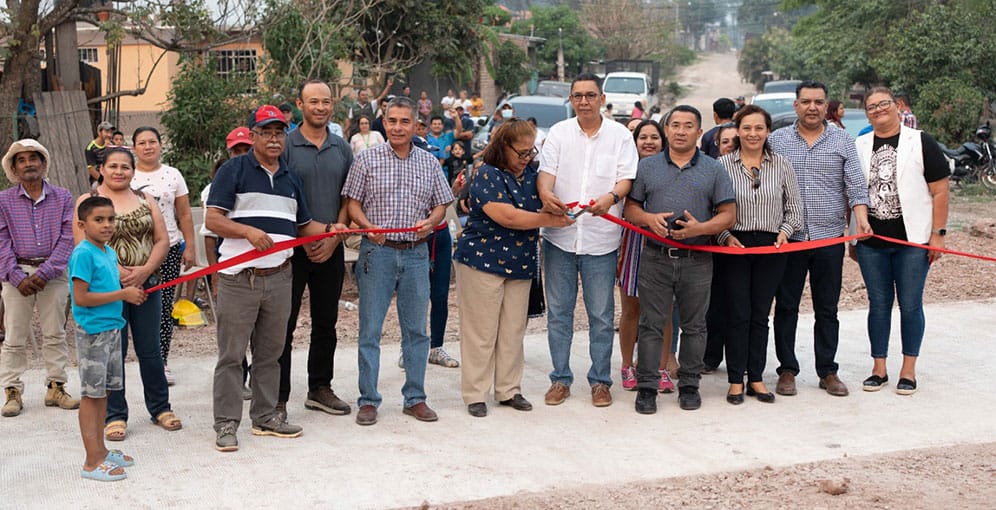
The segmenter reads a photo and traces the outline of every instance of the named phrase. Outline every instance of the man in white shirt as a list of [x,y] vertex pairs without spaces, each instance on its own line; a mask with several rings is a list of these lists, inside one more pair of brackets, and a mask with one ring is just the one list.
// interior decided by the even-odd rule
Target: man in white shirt
[[546,298],[548,307],[548,340],[554,368],[550,375],[552,384],[545,397],[546,405],[559,405],[569,396],[573,377],[569,364],[579,274],[589,321],[589,352],[592,362],[587,378],[592,388],[592,404],[597,407],[611,406],[611,355],[614,338],[614,283],[621,227],[596,216],[610,213],[620,217],[622,210],[621,198],[628,194],[637,169],[638,155],[630,132],[620,124],[605,120],[599,111],[605,99],[599,78],[592,73],[581,73],[572,83],[570,99],[578,117],[559,122],[550,129],[543,147],[537,187],[545,210],[557,214],[567,214],[566,203],[588,204],[589,214],[577,217],[576,223],[568,227],[544,229],[543,257]]
[[453,107],[456,103],[456,98],[452,89],[447,89],[447,95],[440,100],[440,104],[442,108],[444,117],[447,119],[451,119],[452,117],[450,112]]

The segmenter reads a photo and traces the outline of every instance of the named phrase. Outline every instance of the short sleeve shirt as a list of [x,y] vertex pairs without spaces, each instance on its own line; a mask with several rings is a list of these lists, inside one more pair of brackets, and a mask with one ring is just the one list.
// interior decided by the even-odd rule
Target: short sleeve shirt
[[454,260],[481,271],[513,279],[529,279],[534,277],[537,266],[536,252],[539,235],[538,229],[521,230],[504,227],[487,216],[482,207],[490,203],[505,203],[524,211],[537,212],[542,208],[536,185],[537,172],[528,166],[519,179],[510,173],[489,165],[483,165],[471,182],[469,195],[470,211],[467,223],[457,244]]
[[[101,248],[84,239],[74,249],[71,255],[68,268],[70,283],[70,289],[80,281],[88,283],[89,291],[97,293],[113,292],[121,289],[119,278],[117,257],[115,251],[108,244]],[[72,304],[72,312],[74,320],[88,335],[124,328],[126,323],[122,315],[123,305],[121,301],[114,301],[101,305],[90,307],[79,306],[73,299]]]
[[180,171],[173,167],[166,165],[161,165],[157,170],[150,172],[135,170],[131,185],[133,189],[146,192],[155,198],[163,217],[168,233],[170,246],[178,244],[183,238],[177,222],[175,202],[178,197],[188,196],[189,192],[185,181]]
[[[705,155],[696,149],[696,154],[687,164],[680,168],[671,160],[669,150],[640,160],[637,172],[629,197],[642,205],[646,212],[655,213],[674,212],[671,222],[682,215],[686,209],[699,221],[706,221],[713,217],[713,211],[719,206],[726,203],[735,202],[735,195],[729,175],[724,166],[716,160]],[[682,243],[692,245],[706,245],[711,241],[711,236],[698,236],[682,240]],[[647,239],[648,243],[659,246],[663,245],[651,239]]]
[[288,134],[284,156],[290,172],[298,177],[302,184],[309,208],[314,220],[323,223],[337,223],[341,203],[341,194],[346,178],[347,173],[353,161],[353,155],[350,145],[342,138],[329,132],[321,147],[317,147],[306,139],[297,128]]

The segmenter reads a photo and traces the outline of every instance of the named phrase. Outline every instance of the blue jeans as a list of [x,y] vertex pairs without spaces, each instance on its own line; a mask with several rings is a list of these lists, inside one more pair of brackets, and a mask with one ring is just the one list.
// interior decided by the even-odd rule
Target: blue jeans
[[918,356],[924,333],[923,292],[929,265],[927,250],[908,246],[899,246],[884,248],[873,248],[858,242],[856,246],[859,265],[866,287],[869,300],[869,312],[867,322],[872,358],[887,358],[891,323],[891,316],[894,298],[898,298],[901,318],[902,353],[906,356]]
[[358,360],[360,397],[357,405],[380,405],[382,398],[377,389],[380,360],[380,342],[384,320],[393,295],[397,292],[397,310],[402,334],[401,347],[406,380],[402,390],[405,408],[425,401],[424,383],[430,340],[426,333],[426,324],[429,300],[429,267],[427,243],[405,250],[376,245],[364,238],[361,244],[359,256],[355,266],[359,295],[359,317]]
[[448,228],[439,230],[432,234],[427,242],[430,248],[430,297],[431,309],[429,318],[431,341],[431,348],[442,347],[444,340],[448,318],[448,299],[452,266],[452,257],[453,247],[451,235]]
[[589,324],[589,352],[592,364],[587,376],[590,385],[601,384],[611,386],[611,358],[614,339],[614,287],[617,257],[617,251],[602,255],[579,255],[561,250],[551,243],[543,241],[543,267],[548,319],[548,340],[553,366],[549,380],[570,386],[574,380],[570,367],[570,359],[574,320],[574,313],[577,296],[579,273]]
[[[145,404],[152,420],[162,413],[171,410],[168,387],[164,371],[164,364],[161,353],[160,336],[160,325],[162,301],[161,290],[149,294],[146,302],[138,306],[123,302],[123,316],[127,323],[121,331],[122,353],[122,363],[128,352],[128,332],[130,327],[143,387]],[[128,406],[125,396],[125,387],[124,389],[109,392],[107,407],[106,422],[121,420],[127,421],[129,414]],[[123,385],[125,375],[122,370],[122,379]]]

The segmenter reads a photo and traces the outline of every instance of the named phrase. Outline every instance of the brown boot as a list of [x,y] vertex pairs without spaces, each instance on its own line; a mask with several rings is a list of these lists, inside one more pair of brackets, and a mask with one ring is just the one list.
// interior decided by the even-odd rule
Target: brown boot
[[21,393],[16,387],[9,387],[5,389],[6,398],[6,402],[0,411],[0,414],[5,417],[13,417],[19,415],[23,408]]
[[71,410],[79,408],[80,401],[71,397],[64,389],[64,383],[54,381],[49,383],[48,389],[45,396],[45,405],[51,407],[57,406],[63,409]]
[[792,396],[797,394],[795,379],[795,375],[790,372],[783,372],[779,377],[776,387],[776,394],[787,396]]

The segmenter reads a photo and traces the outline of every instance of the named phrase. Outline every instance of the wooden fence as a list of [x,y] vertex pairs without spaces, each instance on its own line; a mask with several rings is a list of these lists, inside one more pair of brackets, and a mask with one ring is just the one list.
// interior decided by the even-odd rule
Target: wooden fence
[[37,96],[35,102],[40,133],[39,142],[43,144],[49,152],[51,159],[48,163],[48,180],[54,184],[68,189],[75,197],[89,191],[90,187],[84,152],[87,145],[94,137],[84,91],[80,90],[66,91],[44,92]]

